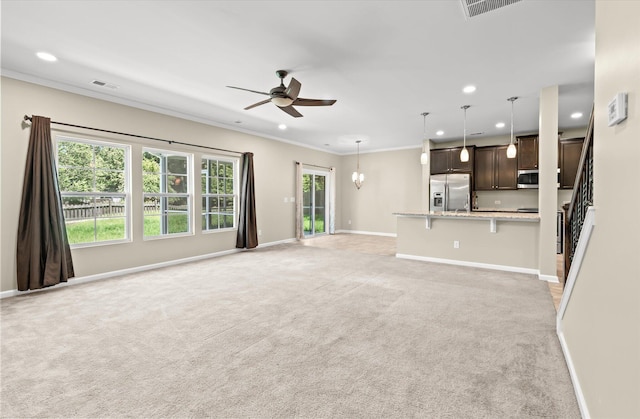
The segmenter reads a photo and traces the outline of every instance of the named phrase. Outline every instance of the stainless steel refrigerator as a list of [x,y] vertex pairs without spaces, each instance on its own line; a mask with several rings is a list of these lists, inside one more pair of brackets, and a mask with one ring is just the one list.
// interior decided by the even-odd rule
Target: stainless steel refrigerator
[[430,180],[430,211],[470,211],[470,174],[441,174],[439,175],[431,175]]

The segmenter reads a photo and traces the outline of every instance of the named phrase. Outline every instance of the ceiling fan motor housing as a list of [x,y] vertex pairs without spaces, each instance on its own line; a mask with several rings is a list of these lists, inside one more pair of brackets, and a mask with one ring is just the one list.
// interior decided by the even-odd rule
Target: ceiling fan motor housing
[[280,79],[280,85],[271,89],[269,93],[232,86],[226,86],[232,88],[269,96],[269,99],[258,102],[245,108],[247,110],[271,102],[279,108],[290,115],[297,118],[303,116],[291,105],[306,106],[328,106],[332,105],[337,101],[333,100],[300,98],[298,97],[301,87],[301,83],[293,77],[288,87],[284,85],[284,79],[289,73],[285,70],[277,70],[276,74]]
[[287,97],[285,93],[286,87],[282,85],[272,88],[270,91],[270,95],[272,98],[275,97]]

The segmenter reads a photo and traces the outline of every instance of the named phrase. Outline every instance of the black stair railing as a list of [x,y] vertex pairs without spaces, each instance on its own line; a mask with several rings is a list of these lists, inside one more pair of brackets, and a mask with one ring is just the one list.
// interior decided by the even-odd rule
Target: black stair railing
[[575,181],[571,201],[565,208],[566,212],[565,219],[565,248],[564,255],[565,278],[567,278],[573,260],[588,208],[593,205],[593,130],[594,116],[592,110],[585,140],[583,146]]

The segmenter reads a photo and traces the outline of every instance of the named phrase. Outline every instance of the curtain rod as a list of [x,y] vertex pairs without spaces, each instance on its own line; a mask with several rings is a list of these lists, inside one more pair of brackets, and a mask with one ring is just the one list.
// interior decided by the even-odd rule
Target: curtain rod
[[301,164],[305,166],[308,166],[320,168],[327,169],[331,170],[332,168],[333,167],[328,167],[317,165],[305,163],[297,161],[296,160],[296,164]]
[[[66,126],[109,133],[151,140],[165,142],[171,144],[177,144],[196,147],[219,151],[237,154],[245,154],[241,152],[206,146],[182,142],[151,137],[133,134],[120,132],[102,129],[77,125],[67,123],[52,121],[49,122],[53,124]],[[32,118],[27,115],[24,115],[24,120],[31,122]]]

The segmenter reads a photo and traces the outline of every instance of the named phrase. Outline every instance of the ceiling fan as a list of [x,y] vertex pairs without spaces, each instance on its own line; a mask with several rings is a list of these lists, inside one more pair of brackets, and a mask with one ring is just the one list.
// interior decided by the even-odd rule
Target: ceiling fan
[[227,87],[251,92],[269,96],[270,98],[253,104],[245,108],[247,110],[271,102],[290,115],[294,117],[303,117],[293,106],[329,106],[334,104],[337,100],[314,99],[298,98],[301,87],[301,83],[294,78],[292,78],[288,86],[284,86],[283,79],[287,76],[288,72],[284,70],[279,70],[275,73],[280,79],[280,85],[271,89],[269,93],[231,86]]

